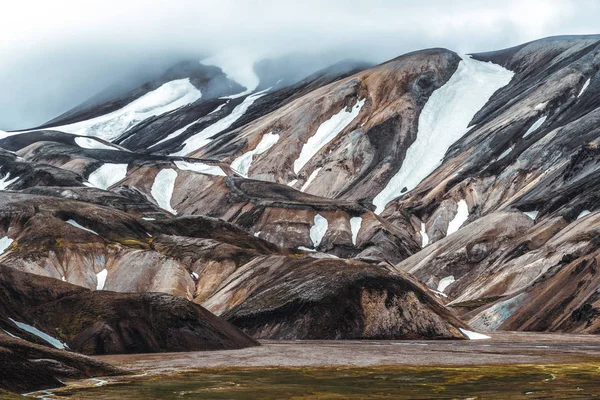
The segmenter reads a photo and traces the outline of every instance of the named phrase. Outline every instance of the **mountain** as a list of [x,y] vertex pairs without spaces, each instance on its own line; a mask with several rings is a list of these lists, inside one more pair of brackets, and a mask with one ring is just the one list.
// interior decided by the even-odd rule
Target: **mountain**
[[[101,328],[92,332],[74,331],[66,336],[76,350],[92,354],[89,338],[119,331],[109,321],[132,318],[118,304],[130,302],[160,310],[158,321],[135,321],[141,335],[151,335],[145,327],[173,320],[181,338],[173,342],[145,338],[150,345],[139,351],[198,348],[193,340],[198,325],[227,334],[232,347],[255,344],[230,324],[258,339],[408,339],[475,338],[473,331],[501,330],[600,333],[598,209],[600,118],[600,36],[551,37],[504,50],[465,55],[437,48],[410,53],[376,66],[347,60],[297,80],[285,62],[263,61],[255,66],[256,88],[235,82],[220,68],[191,61],[175,66],[159,77],[130,92],[97,97],[38,128],[20,132],[0,132],[0,262],[12,270],[46,277],[43,286],[67,285],[79,295],[51,301],[56,312],[35,312],[23,304],[10,311],[27,318],[27,324],[49,332],[81,317],[87,307],[103,309]],[[110,351],[132,351],[126,342]]]

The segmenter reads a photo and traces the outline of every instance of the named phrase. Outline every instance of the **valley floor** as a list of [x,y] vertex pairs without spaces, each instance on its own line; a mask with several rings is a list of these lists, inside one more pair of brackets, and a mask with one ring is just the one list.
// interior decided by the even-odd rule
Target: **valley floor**
[[353,366],[361,367],[395,365],[427,366],[434,365],[536,364],[569,363],[587,361],[600,363],[600,336],[584,335],[505,332],[491,334],[491,340],[398,341],[262,341],[262,346],[232,351],[223,351],[102,356],[96,358],[117,366],[138,371],[142,370],[156,373],[179,371],[183,369],[245,367],[298,367]]
[[261,347],[225,351],[102,356],[96,358],[133,371],[139,375],[71,381],[63,388],[32,393],[27,397],[47,399],[182,399],[362,399],[366,398],[423,399],[581,399],[600,398],[600,336],[505,332],[492,334],[490,340],[456,341],[263,341]]

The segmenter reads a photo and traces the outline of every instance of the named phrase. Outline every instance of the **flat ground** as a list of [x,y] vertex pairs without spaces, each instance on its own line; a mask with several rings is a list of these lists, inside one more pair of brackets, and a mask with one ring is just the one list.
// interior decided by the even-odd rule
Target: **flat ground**
[[397,365],[402,366],[419,366],[452,365],[460,366],[502,364],[544,364],[594,362],[600,362],[600,336],[527,333],[493,333],[490,340],[434,341],[262,341],[262,346],[239,350],[225,351],[97,356],[100,360],[129,369],[156,373],[203,368],[256,367],[304,367],[349,366],[363,367]]

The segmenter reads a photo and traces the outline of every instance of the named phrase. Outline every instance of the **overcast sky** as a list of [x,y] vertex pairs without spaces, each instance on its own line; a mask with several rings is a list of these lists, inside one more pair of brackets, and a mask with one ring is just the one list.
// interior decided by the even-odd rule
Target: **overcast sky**
[[217,53],[238,54],[245,63],[263,58],[301,52],[317,57],[323,65],[347,58],[380,62],[413,50],[431,47],[445,47],[462,53],[484,51],[508,47],[539,38],[552,35],[600,33],[600,0],[500,0],[453,0],[406,1],[400,0],[235,0],[52,0],[31,0],[27,1],[2,1],[0,21],[0,129],[6,130],[30,127],[44,122],[78,104],[111,84],[137,83],[179,60],[192,57],[200,59]]

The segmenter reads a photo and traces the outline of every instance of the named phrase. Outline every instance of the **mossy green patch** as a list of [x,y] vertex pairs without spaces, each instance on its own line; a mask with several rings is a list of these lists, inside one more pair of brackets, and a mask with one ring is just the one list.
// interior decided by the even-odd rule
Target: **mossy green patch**
[[517,365],[453,366],[445,367],[425,366],[421,367],[389,366],[359,368],[353,367],[285,368],[225,368],[188,371],[167,375],[157,375],[134,379],[127,377],[102,387],[81,387],[81,383],[55,392],[56,398],[117,399],[260,399],[452,399],[456,398],[491,399],[560,399],[593,398],[600,395],[600,364],[593,363],[558,365]]

